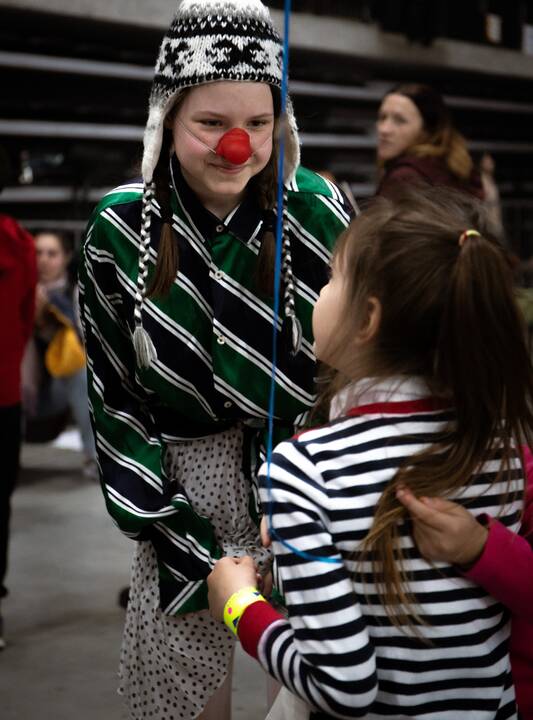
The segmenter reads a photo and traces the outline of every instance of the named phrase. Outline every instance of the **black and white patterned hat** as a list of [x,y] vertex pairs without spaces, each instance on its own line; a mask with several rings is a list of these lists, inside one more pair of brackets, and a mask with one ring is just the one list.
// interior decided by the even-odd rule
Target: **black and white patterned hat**
[[[149,114],[144,136],[144,149],[142,167],[144,182],[150,182],[160,154],[165,118],[184,89],[215,81],[260,82],[281,88],[282,72],[282,43],[270,17],[268,9],[258,0],[183,0],[160,47],[149,103]],[[300,160],[298,133],[290,101],[287,110],[287,127],[285,139],[285,179],[290,180]]]
[[[154,173],[161,151],[165,118],[185,89],[216,81],[257,82],[266,83],[280,90],[282,82],[282,42],[273,24],[268,10],[260,0],[182,0],[170,27],[161,44],[149,101],[149,114],[144,134],[144,149],[142,163],[144,186],[141,225],[141,243],[134,315],[135,327],[133,338],[138,364],[147,368],[157,357],[154,346],[142,323],[142,310],[146,288],[150,249],[150,233],[152,206],[155,195]],[[286,194],[285,190],[283,213],[284,219],[283,256],[282,268],[285,284],[285,315],[292,321],[293,347],[299,350],[301,339],[301,329],[294,310],[294,288],[289,244],[286,228]],[[284,179],[286,183],[292,179],[300,162],[300,149],[297,127],[291,103],[288,97],[284,125]]]

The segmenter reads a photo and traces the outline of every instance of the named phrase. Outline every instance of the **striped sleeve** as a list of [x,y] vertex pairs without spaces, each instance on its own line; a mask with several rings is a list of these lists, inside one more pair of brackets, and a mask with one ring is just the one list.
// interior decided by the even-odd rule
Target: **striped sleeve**
[[122,531],[131,538],[141,539],[147,527],[176,512],[171,503],[171,490],[162,468],[162,444],[157,434],[140,387],[135,380],[135,362],[130,330],[124,320],[123,297],[120,268],[106,234],[105,221],[96,214],[96,221],[89,228],[80,263],[80,307],[88,360],[89,401],[105,498],[108,510]]
[[[288,621],[275,622],[267,627],[259,642],[258,657],[265,670],[311,705],[333,717],[350,718],[366,715],[378,693],[375,655],[361,608],[353,589],[353,583],[328,530],[328,499],[322,477],[303,446],[296,441],[281,443],[273,455],[270,474],[271,490],[267,490],[264,466],[260,475],[262,495],[270,500],[273,518],[273,543],[277,564],[278,576],[288,612]],[[281,539],[289,543],[297,550],[309,554],[306,559],[282,544]]]

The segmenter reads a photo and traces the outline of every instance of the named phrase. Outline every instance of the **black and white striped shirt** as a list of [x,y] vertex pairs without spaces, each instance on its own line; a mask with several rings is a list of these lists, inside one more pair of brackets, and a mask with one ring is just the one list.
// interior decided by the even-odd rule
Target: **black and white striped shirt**
[[[421,557],[407,530],[402,536],[412,580],[409,587],[416,597],[420,614],[429,624],[418,628],[430,644],[396,628],[388,619],[378,597],[370,563],[357,566],[357,551],[371,526],[377,500],[405,460],[431,443],[452,417],[450,410],[437,409],[421,379],[380,381],[367,396],[358,399],[358,407],[324,427],[314,429],[278,446],[272,458],[270,481],[263,466],[260,479],[262,504],[273,507],[273,527],[280,538],[314,557],[305,559],[273,538],[280,589],[285,597],[289,620],[270,621],[261,636],[256,652],[265,669],[321,713],[316,717],[423,718],[438,720],[516,718],[507,645],[509,626],[505,609],[482,589],[460,575],[454,567],[441,563],[430,564]],[[465,504],[475,514],[487,512],[517,531],[521,510],[521,500],[511,500],[502,507],[506,487],[501,483],[492,484],[500,462],[496,459],[487,461],[473,480],[451,499]],[[512,489],[523,490],[522,472],[518,456],[513,471]]]

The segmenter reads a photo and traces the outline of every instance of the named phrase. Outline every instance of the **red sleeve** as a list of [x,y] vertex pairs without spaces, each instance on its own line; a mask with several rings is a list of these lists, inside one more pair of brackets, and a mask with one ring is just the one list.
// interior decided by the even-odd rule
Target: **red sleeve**
[[533,541],[533,456],[529,448],[524,446],[522,450],[524,455],[524,464],[526,472],[526,502],[519,536],[514,533],[497,520],[490,519],[488,538],[480,558],[464,576],[482,586],[494,597],[505,605],[513,613],[528,621],[533,621],[533,546],[529,544]]
[[494,597],[510,609],[512,613],[521,617],[529,622],[533,620],[533,548],[530,544],[533,534],[533,458],[528,449],[524,454],[527,480],[526,502],[520,536],[514,533],[497,520],[490,519],[488,538],[481,557],[465,576],[483,587]]
[[238,633],[239,639],[243,648],[248,654],[257,659],[257,650],[259,642],[264,631],[274,622],[280,620],[286,619],[272,607],[268,602],[258,601],[250,605],[246,608],[239,621],[238,626]]
[[533,455],[528,447],[524,445],[523,450],[527,486],[526,484],[526,492],[525,507],[521,530],[521,535],[527,539],[533,547]]
[[37,282],[37,274],[35,244],[32,236],[20,227],[21,239],[24,243],[24,248],[26,259],[25,267],[26,269],[26,281],[21,302],[21,312],[22,328],[24,335],[24,342],[28,341],[33,331],[35,312],[35,290]]
[[413,166],[403,165],[389,171],[383,177],[376,193],[378,195],[383,195],[387,197],[393,196],[396,189],[406,183],[419,183],[425,181],[422,176]]

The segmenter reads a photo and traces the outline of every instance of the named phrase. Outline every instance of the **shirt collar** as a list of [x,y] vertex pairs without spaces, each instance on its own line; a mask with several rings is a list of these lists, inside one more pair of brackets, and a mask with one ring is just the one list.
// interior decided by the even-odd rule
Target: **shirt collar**
[[223,221],[205,208],[193,190],[189,187],[182,174],[177,158],[174,153],[171,160],[171,181],[176,194],[178,203],[196,226],[204,240],[210,240],[223,232],[227,232],[245,243],[249,243],[262,231],[265,224],[270,222],[272,212],[262,210],[253,194],[248,192],[240,203]]
[[369,377],[349,385],[344,388],[332,399],[330,411],[330,421],[345,414],[348,410],[362,406],[390,403],[415,402],[433,397],[425,379],[421,376],[392,376],[385,378],[376,378]]

